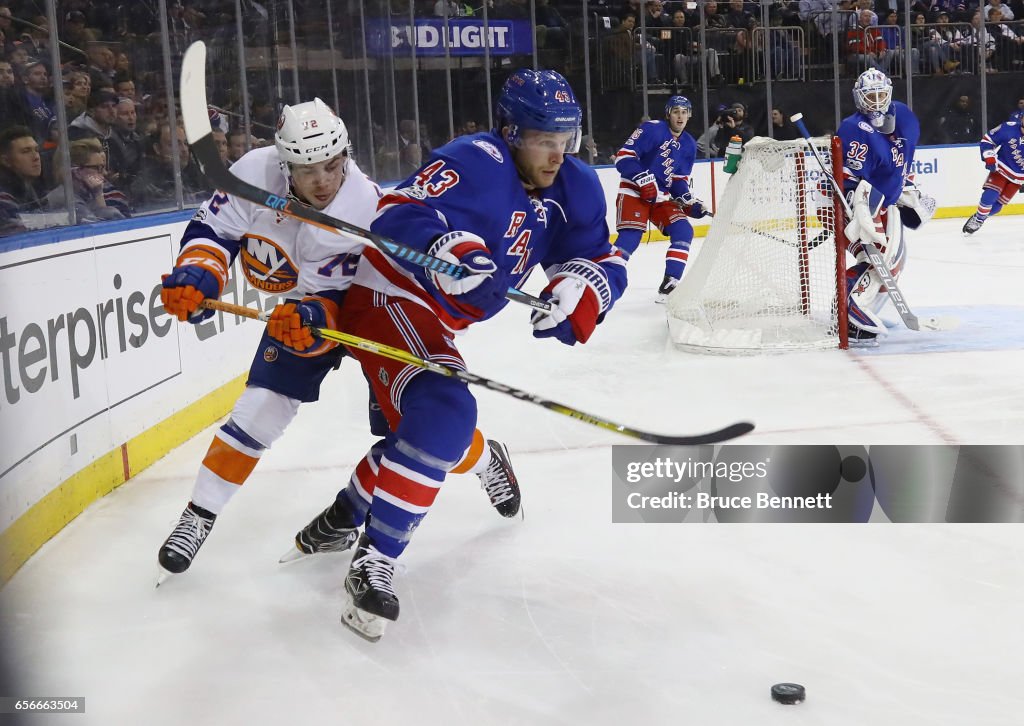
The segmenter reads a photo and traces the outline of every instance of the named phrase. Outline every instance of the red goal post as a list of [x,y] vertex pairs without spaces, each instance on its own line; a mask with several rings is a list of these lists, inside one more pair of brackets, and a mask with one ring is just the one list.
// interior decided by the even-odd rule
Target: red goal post
[[[669,297],[666,305],[672,342],[681,349],[704,353],[745,354],[848,347],[846,299],[846,245],[842,207],[805,140],[782,141],[756,138],[746,145],[738,171],[727,181],[708,234],[696,251],[681,282]],[[842,151],[838,137],[818,137],[811,141],[830,166],[834,179],[842,180]]]

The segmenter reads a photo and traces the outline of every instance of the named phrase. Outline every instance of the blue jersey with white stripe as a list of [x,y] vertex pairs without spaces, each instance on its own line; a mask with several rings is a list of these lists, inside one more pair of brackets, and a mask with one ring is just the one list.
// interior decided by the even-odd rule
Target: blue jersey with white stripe
[[676,137],[665,120],[646,121],[638,127],[615,155],[615,165],[623,178],[621,189],[635,187],[631,179],[647,171],[654,176],[659,190],[673,197],[687,196],[690,190],[689,182],[696,156],[696,141],[684,130]]
[[[547,269],[576,260],[595,262],[605,279],[599,286],[603,313],[610,309],[626,287],[625,261],[611,246],[603,191],[594,170],[575,157],[567,155],[550,187],[529,191],[524,188],[508,145],[496,131],[464,136],[434,151],[427,163],[397,188],[384,194],[371,230],[427,252],[438,237],[452,231],[468,231],[483,238],[497,265],[510,274],[510,284],[519,287],[538,263]],[[370,253],[357,273],[357,282],[374,290],[427,302],[449,328],[457,330],[474,323],[455,308],[436,289],[424,269]]]
[[1001,175],[1019,185],[1024,183],[1024,134],[1019,117],[1015,119],[1011,116],[1011,120],[992,129],[982,137],[980,144],[981,159],[996,158],[995,168]]
[[906,178],[912,173],[914,156],[920,136],[920,125],[914,113],[903,103],[894,101],[886,114],[895,116],[895,130],[887,135],[872,126],[867,116],[858,112],[844,119],[837,132],[842,142],[843,156],[843,191],[853,190],[862,178],[884,196],[884,206],[894,205],[902,192]]

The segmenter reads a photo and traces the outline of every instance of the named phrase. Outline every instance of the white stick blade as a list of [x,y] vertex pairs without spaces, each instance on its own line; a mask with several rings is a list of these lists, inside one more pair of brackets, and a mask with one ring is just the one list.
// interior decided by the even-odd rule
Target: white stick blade
[[179,96],[181,103],[183,123],[188,144],[192,144],[212,132],[206,101],[205,67],[206,63],[206,47],[202,41],[198,41],[189,46],[182,60]]

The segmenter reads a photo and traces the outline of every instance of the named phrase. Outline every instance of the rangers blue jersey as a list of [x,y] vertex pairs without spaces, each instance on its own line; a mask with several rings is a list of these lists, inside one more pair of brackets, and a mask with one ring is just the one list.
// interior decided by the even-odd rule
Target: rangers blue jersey
[[837,133],[842,142],[843,154],[843,191],[853,190],[862,178],[884,196],[884,206],[894,205],[902,192],[906,178],[912,173],[914,156],[920,135],[920,125],[914,114],[904,103],[893,101],[886,114],[895,116],[895,130],[890,134],[885,134],[871,125],[867,116],[858,112],[843,120]]
[[[602,314],[608,311],[626,287],[625,263],[609,242],[604,195],[595,171],[573,156],[566,156],[553,184],[547,188],[528,192],[523,186],[505,140],[494,131],[461,137],[434,151],[427,164],[382,198],[370,230],[429,253],[436,238],[452,231],[467,231],[483,238],[496,264],[510,275],[510,284],[519,287],[537,263],[548,269],[572,261],[585,261],[600,279],[598,284]],[[373,249],[366,251],[356,276],[356,284],[391,295],[414,300],[432,308],[450,330],[460,330],[479,319],[470,319],[453,307],[433,284],[424,269],[391,258]]]
[[636,129],[615,156],[615,165],[622,177],[620,192],[637,194],[639,187],[631,180],[638,175],[647,172],[654,176],[659,190],[673,197],[689,196],[689,183],[696,154],[696,141],[684,130],[677,138],[673,135],[667,122],[660,120],[646,121]]
[[982,137],[980,144],[981,159],[985,160],[995,158],[995,170],[1001,175],[1019,185],[1024,183],[1024,133],[1019,117],[1000,125],[991,130]]

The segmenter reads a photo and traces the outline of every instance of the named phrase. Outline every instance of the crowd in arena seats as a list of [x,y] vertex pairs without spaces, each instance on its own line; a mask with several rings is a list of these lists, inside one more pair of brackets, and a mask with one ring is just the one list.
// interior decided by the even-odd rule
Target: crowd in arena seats
[[[210,74],[211,118],[226,164],[271,139],[287,77],[289,7],[293,9],[300,53],[327,48],[330,39],[353,73],[366,55],[361,23],[375,19],[483,18],[532,22],[539,65],[582,77],[584,47],[589,52],[594,92],[641,93],[642,84],[663,92],[695,93],[705,82],[728,99],[730,87],[765,81],[831,80],[835,66],[846,80],[871,66],[896,76],[934,76],[1024,72],[1024,0],[771,0],[766,4],[736,0],[590,0],[586,16],[580,0],[329,0],[334,12],[330,26],[322,21],[325,0],[242,0],[243,18],[235,19],[235,0],[166,0],[168,37],[161,36],[160,3],[140,0],[55,0],[59,47],[56,65],[52,56],[46,0],[0,0],[0,235],[55,223],[72,208],[77,221],[107,220],[191,205],[209,193],[171,116],[164,53],[169,48],[173,70],[189,42],[206,39],[217,74]],[[360,150],[360,162],[383,180],[402,179],[451,134],[448,120],[423,114],[420,124],[401,116],[372,131],[373,146]],[[978,140],[979,95],[959,95],[931,125],[929,141],[964,143]],[[690,128],[713,150],[729,122],[729,106],[711,110],[712,128]],[[248,56],[249,106],[245,109],[239,87],[238,26],[248,47],[258,51]],[[582,153],[606,164],[612,139],[590,138]],[[533,58],[491,59],[495,74]],[[454,112],[481,115],[480,99],[472,98]],[[455,135],[483,130],[476,120],[462,119]],[[781,112],[772,129],[776,136],[793,133]],[[479,61],[467,65],[477,89],[483,77]],[[370,121],[355,124],[365,144]],[[55,83],[60,83],[64,109],[57,108]],[[375,99],[354,100],[348,88],[348,104],[371,104]],[[314,82],[302,80],[304,95]],[[65,116],[66,134],[57,118]]]

